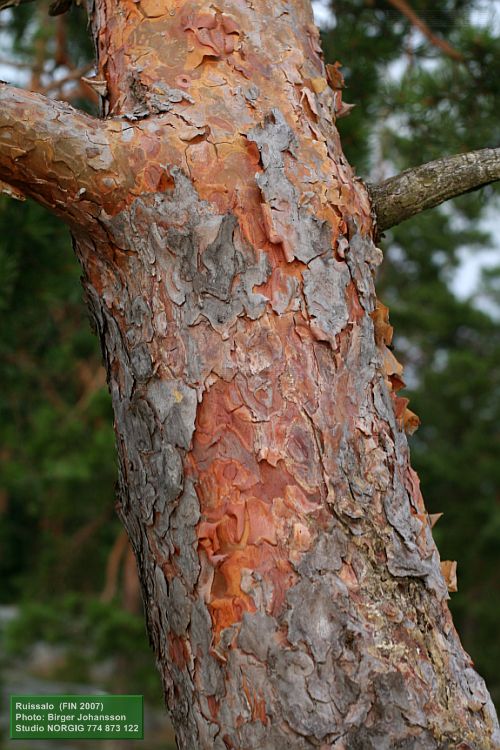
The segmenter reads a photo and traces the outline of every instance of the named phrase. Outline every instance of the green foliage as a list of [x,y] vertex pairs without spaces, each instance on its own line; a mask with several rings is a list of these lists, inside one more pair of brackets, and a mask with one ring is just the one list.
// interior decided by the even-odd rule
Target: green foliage
[[5,631],[5,649],[8,657],[29,657],[33,643],[41,642],[62,648],[64,656],[51,675],[52,679],[86,682],[92,679],[92,667],[110,661],[114,662],[111,676],[102,680],[101,689],[132,694],[140,691],[151,705],[161,705],[161,691],[160,680],[154,665],[145,630],[143,614],[130,614],[114,604],[105,604],[96,599],[72,593],[48,601],[24,602],[18,617],[7,625]]
[[[8,272],[2,278],[0,303],[3,307],[0,346],[0,376],[3,386],[0,395],[0,467],[5,506],[0,531],[0,576],[3,582],[1,596],[5,602],[25,591],[40,596],[74,586],[87,591],[101,585],[107,550],[117,532],[112,516],[116,472],[111,408],[101,375],[97,343],[90,331],[86,314],[82,306],[78,267],[73,256],[67,230],[34,203],[23,205],[2,200],[0,204],[0,262]],[[97,519],[103,520],[93,537],[82,539],[81,529]],[[89,558],[89,542],[94,552]]]
[[[48,15],[50,0],[38,0],[34,6],[30,3],[18,5],[13,12],[2,14],[2,21],[12,41],[12,52],[32,65],[41,52],[40,45],[46,45],[47,49],[43,51],[43,61],[48,69],[52,69],[56,65],[57,31],[61,24],[60,19]],[[64,17],[64,34],[70,47],[72,62],[78,67],[93,59],[92,43],[87,28],[87,18],[82,4],[81,6],[73,5],[71,9]]]
[[399,119],[400,133],[393,133],[395,151],[405,163],[414,157],[415,138],[422,147],[420,158],[425,161],[452,153],[487,147],[496,147],[500,145],[500,123],[498,119],[498,103],[500,96],[500,81],[498,75],[491,75],[491,71],[500,69],[500,39],[485,29],[478,30],[467,25],[461,26],[456,34],[457,47],[466,56],[467,62],[462,65],[448,59],[438,62],[429,69],[418,65],[408,66],[403,76],[397,83],[387,86],[385,94],[393,103],[392,113]]
[[479,297],[479,301],[486,305],[496,313],[496,317],[500,319],[500,265],[495,265],[488,268],[483,269],[481,276],[481,284]]

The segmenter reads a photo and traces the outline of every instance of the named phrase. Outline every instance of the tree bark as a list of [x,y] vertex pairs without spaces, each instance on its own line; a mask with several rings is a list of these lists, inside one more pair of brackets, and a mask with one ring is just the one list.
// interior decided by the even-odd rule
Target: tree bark
[[372,200],[378,232],[382,232],[423,211],[436,206],[450,199],[500,180],[500,148],[487,148],[466,153],[446,157],[409,169],[378,184],[367,186]]
[[103,122],[78,111],[64,103],[48,99],[42,95],[9,86],[0,81],[0,179],[20,192],[36,200],[60,216],[71,225],[94,228],[101,210],[116,210],[116,206],[123,205],[134,182],[124,146],[116,136],[126,128],[121,122]]
[[[85,275],[86,297],[102,344],[114,410],[120,470],[119,512],[136,552],[150,634],[180,748],[285,750],[374,748],[498,748],[498,726],[489,695],[460,644],[447,607],[448,594],[415,473],[410,468],[404,427],[416,421],[399,395],[401,368],[387,347],[391,334],[385,308],[376,302],[372,273],[382,257],[372,240],[373,227],[369,195],[344,159],[334,121],[342,106],[340,92],[328,86],[309,1],[227,0],[223,11],[197,0],[94,0],[88,6],[98,54],[98,80],[106,80],[104,144],[96,142],[96,184],[117,186],[102,192],[100,208],[93,200],[65,211]],[[21,185],[15,154],[7,148],[0,176]],[[65,212],[53,196],[56,180],[35,187],[44,203]],[[56,160],[71,168],[71,153]]]

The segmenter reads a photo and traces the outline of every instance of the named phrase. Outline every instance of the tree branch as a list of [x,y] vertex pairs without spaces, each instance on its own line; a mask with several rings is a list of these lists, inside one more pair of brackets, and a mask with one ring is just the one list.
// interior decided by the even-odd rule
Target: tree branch
[[406,0],[389,0],[387,1],[411,22],[434,46],[440,49],[451,58],[458,61],[464,61],[464,56],[454,48],[444,39],[434,34],[427,24],[416,13],[410,6]]
[[378,231],[383,232],[422,211],[436,206],[452,198],[494,182],[500,180],[500,148],[488,148],[442,158],[405,171],[376,185],[367,185],[376,216]]
[[106,195],[114,191],[114,198],[119,197],[120,179],[115,175],[118,171],[110,148],[111,133],[106,123],[76,110],[64,103],[52,100],[40,95],[0,83],[0,180],[43,204],[71,223],[72,217],[80,222],[84,213],[96,214],[98,210],[106,201]]

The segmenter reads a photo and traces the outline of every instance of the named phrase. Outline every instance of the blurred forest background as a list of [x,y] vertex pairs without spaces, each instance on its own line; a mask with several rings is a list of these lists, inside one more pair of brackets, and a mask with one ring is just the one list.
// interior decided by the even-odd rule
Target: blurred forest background
[[[65,226],[35,204],[0,198],[0,648],[2,692],[56,692],[53,686],[146,694],[149,716],[143,750],[169,746],[168,731],[162,718],[160,683],[145,632],[134,560],[114,512],[116,468],[111,409],[97,340],[92,334],[82,299],[78,267]],[[420,476],[428,512],[445,514],[433,531],[443,559],[458,560],[458,592],[450,599],[456,627],[498,705],[500,701],[500,426],[500,190],[494,185],[465,196],[393,229],[381,242],[386,257],[378,278],[378,295],[390,308],[397,356],[405,365],[408,398],[423,423],[411,442],[413,463]],[[497,2],[473,0],[334,0],[323,3],[323,40],[327,62],[342,61],[347,88],[343,97],[357,107],[338,124],[347,156],[361,178],[375,182],[407,167],[447,154],[500,144],[500,13]],[[49,1],[40,0],[0,13],[0,77],[97,112],[97,95],[80,77],[92,75],[92,52],[82,7],[56,17],[48,17]],[[477,273],[480,257],[486,267]]]

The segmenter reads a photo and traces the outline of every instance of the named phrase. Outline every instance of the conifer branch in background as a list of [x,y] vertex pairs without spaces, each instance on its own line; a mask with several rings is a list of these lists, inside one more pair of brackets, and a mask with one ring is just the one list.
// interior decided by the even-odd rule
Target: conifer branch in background
[[463,54],[450,45],[445,39],[436,35],[432,31],[422,18],[413,10],[406,0],[387,0],[392,6],[401,12],[410,22],[415,27],[430,41],[432,45],[438,48],[451,58],[457,61],[462,62],[464,58]]

